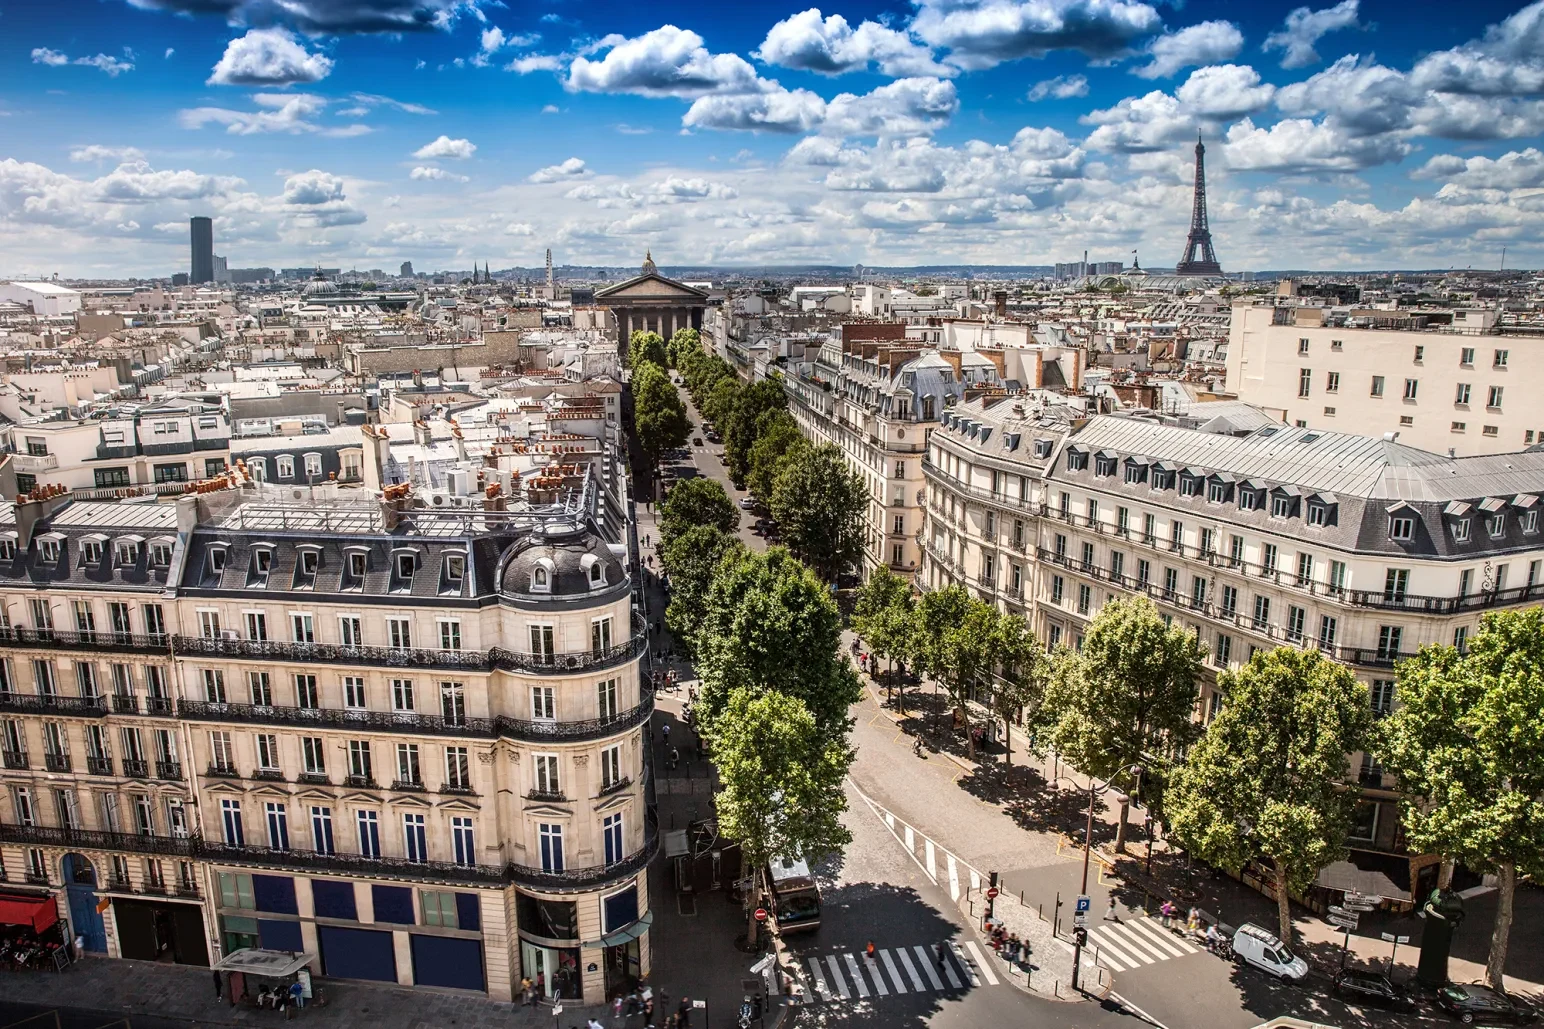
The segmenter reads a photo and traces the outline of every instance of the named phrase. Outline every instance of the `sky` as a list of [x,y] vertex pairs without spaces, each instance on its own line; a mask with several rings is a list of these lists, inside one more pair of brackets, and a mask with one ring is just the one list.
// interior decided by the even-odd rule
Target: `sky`
[[590,0],[0,0],[0,275],[150,276],[188,269],[188,217],[213,216],[217,251],[234,266],[446,269],[541,265],[550,246],[556,263],[638,265],[648,250],[664,266],[1038,264],[1089,258],[1172,268],[1184,249],[1197,138],[1205,140],[1212,237],[1224,270],[1498,267],[1544,267],[1544,4],[1355,0],[1309,5],[1211,0],[862,0],[819,9],[796,3],[623,3]]

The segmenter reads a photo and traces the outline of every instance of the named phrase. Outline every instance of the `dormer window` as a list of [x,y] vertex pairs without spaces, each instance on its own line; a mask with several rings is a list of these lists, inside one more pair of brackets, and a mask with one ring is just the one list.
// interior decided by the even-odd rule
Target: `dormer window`
[[1132,463],[1128,463],[1125,472],[1125,482],[1129,484],[1137,484],[1145,481],[1147,477],[1147,467],[1143,465]]
[[305,477],[309,480],[319,479],[322,474],[322,457],[320,453],[312,452],[303,455],[303,468]]
[[548,593],[552,592],[555,575],[555,568],[550,560],[543,558],[538,561],[531,574],[531,592],[536,593]]
[[1115,474],[1116,462],[1114,456],[1108,456],[1100,455],[1096,456],[1095,467],[1095,474],[1099,476],[1111,476]]
[[1322,527],[1327,523],[1327,508],[1324,504],[1312,503],[1307,506],[1305,518],[1306,523],[1311,526]]
[[171,563],[172,553],[172,545],[165,542],[151,542],[149,551],[151,567],[158,568],[168,567]]
[[1226,484],[1220,481],[1214,481],[1209,484],[1208,493],[1208,502],[1220,504],[1226,502],[1228,494],[1228,488]]
[[589,580],[592,587],[598,587],[605,584],[604,568],[598,561],[589,568]]
[[1498,539],[1503,537],[1506,532],[1506,517],[1504,513],[1500,513],[1487,517],[1486,522],[1487,532],[1492,539]]
[[1067,467],[1069,471],[1075,471],[1086,470],[1088,466],[1088,452],[1072,449],[1067,450]]
[[81,548],[81,565],[98,565],[102,562],[103,551],[101,542],[96,540],[83,540]]
[[1272,498],[1271,514],[1273,518],[1284,519],[1291,517],[1293,510],[1293,499],[1288,496],[1278,495]]
[[445,559],[445,576],[447,581],[459,585],[464,578],[465,564],[465,556],[461,554],[448,554]]
[[0,537],[0,560],[13,560],[16,555],[16,541],[9,537]]
[[40,540],[39,552],[41,561],[48,564],[57,564],[60,559],[61,550],[59,540]]
[[1462,518],[1454,521],[1452,525],[1453,539],[1459,543],[1465,543],[1469,541],[1470,535],[1470,518]]
[[299,553],[299,569],[302,575],[309,577],[314,577],[319,567],[320,559],[320,552],[314,549],[301,549]]
[[252,556],[252,570],[255,575],[265,577],[271,572],[273,553],[271,549],[265,547],[254,549]]
[[1415,529],[1415,517],[1408,515],[1389,515],[1388,534],[1391,540],[1402,542],[1408,542],[1413,540]]
[[364,551],[349,551],[348,558],[348,572],[351,579],[358,581],[365,577],[367,569],[367,555]]
[[1259,505],[1259,493],[1255,490],[1246,488],[1240,490],[1238,496],[1238,506],[1241,511],[1250,511],[1258,509]]
[[131,543],[119,543],[116,548],[116,563],[121,567],[133,567],[138,561],[139,548],[137,544]]
[[294,479],[295,467],[294,457],[287,455],[283,455],[276,458],[276,477],[281,480]]
[[221,546],[209,548],[207,556],[208,567],[211,575],[218,575],[223,572],[226,562],[226,549]]
[[1179,479],[1179,492],[1182,497],[1189,497],[1198,496],[1201,492],[1202,484],[1202,480],[1191,475],[1181,475]]
[[396,555],[395,561],[396,573],[399,579],[406,580],[411,580],[416,571],[417,555],[410,552],[403,552]]

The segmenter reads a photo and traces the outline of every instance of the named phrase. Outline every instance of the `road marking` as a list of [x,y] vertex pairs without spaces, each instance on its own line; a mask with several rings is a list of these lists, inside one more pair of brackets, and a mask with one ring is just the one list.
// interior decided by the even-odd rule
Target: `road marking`
[[892,813],[886,812],[885,817],[885,821],[888,827],[893,831],[895,827],[895,817]]
[[865,964],[870,977],[873,981],[876,994],[884,996],[890,993],[885,978],[881,973],[876,958],[872,958],[865,955]]
[[817,993],[821,999],[828,1000],[833,996],[822,971],[819,958],[812,957],[806,960],[814,980]]
[[969,872],[970,890],[975,891],[980,890],[982,881],[980,875],[973,867]]
[[[879,952],[880,958],[889,974],[890,979],[894,986],[897,993],[907,993],[907,988],[894,963],[889,949],[884,949]],[[904,962],[905,956],[903,950],[901,956]],[[918,982],[918,989],[922,988]]]
[[952,988],[957,989],[963,988],[963,984],[957,975],[952,962],[944,959],[941,963],[946,977]]
[[999,981],[991,969],[989,962],[975,941],[967,941],[965,946],[974,960],[976,967],[989,985],[998,985]]
[[827,956],[827,961],[835,987],[841,998],[849,999],[851,995],[840,970],[836,955]]
[[920,945],[917,945],[913,948],[919,959],[920,965],[933,985],[934,989],[943,990],[943,983],[934,968],[934,956],[929,954],[927,949]]
[[974,988],[980,986],[980,980],[960,945],[951,941],[950,948],[965,977]]
[[913,828],[907,824],[904,828],[904,842],[908,851],[915,854],[915,836]]
[[859,998],[867,998],[870,993],[864,977],[860,972],[857,960],[849,953],[844,955],[845,961],[850,975],[854,982]]
[[1154,940],[1173,957],[1183,956],[1186,952],[1194,952],[1193,948],[1181,949],[1177,938],[1159,926],[1155,926],[1143,919],[1139,919],[1127,927],[1134,931],[1139,931],[1144,934],[1144,938],[1150,938]]
[[928,875],[936,884],[938,880],[936,869],[936,855],[934,842],[929,838],[924,837],[925,861],[926,870]]
[[[910,979],[915,990],[921,992],[926,988],[921,977],[912,962],[910,956],[905,948],[897,948],[896,952]],[[924,959],[923,965],[927,964]]]
[[960,896],[960,886],[958,869],[955,857],[952,853],[945,851],[951,900],[958,901]]
[[1169,956],[1138,934],[1133,932],[1127,926],[1111,926],[1106,931],[1110,934],[1129,952],[1142,959],[1144,963],[1151,963],[1155,960],[1164,960]]
[[1115,971],[1124,971],[1130,968],[1134,968],[1142,963],[1128,955],[1122,950],[1106,935],[1097,928],[1090,933],[1092,939],[1098,946],[1098,961],[1108,965]]

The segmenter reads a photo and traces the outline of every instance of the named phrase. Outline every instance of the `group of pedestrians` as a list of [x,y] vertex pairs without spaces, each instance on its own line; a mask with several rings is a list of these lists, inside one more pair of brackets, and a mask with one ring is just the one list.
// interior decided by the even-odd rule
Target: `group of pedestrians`
[[1015,933],[1009,933],[1002,922],[994,920],[990,925],[989,943],[1007,963],[1017,966],[1029,962],[1032,957],[1032,945],[1027,941],[1022,939]]

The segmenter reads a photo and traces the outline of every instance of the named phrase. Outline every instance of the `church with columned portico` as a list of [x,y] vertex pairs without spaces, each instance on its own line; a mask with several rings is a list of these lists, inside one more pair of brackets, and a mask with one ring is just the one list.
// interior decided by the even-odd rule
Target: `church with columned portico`
[[642,265],[640,274],[623,282],[595,292],[595,302],[610,309],[615,317],[619,352],[625,360],[628,342],[635,330],[653,331],[668,340],[676,330],[684,328],[701,329],[708,296],[706,292],[660,274],[650,252]]

